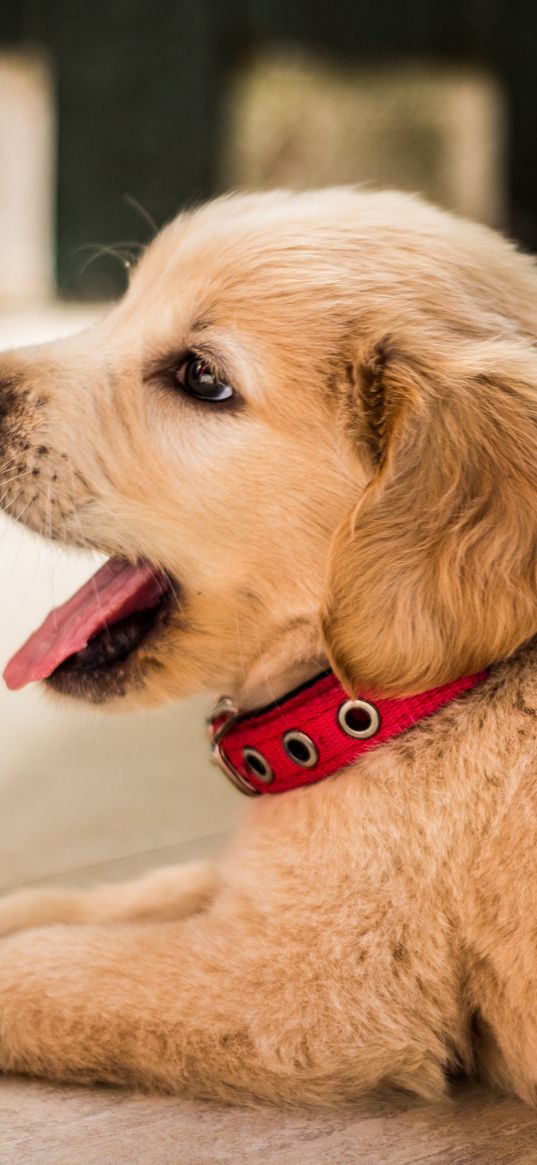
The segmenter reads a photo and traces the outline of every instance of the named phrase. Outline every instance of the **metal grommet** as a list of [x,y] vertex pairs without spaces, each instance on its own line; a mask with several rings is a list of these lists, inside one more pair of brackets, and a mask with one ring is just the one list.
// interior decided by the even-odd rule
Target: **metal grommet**
[[250,773],[263,783],[268,784],[274,782],[274,774],[272,769],[262,754],[254,748],[248,746],[242,749],[243,760]]
[[311,768],[315,766],[319,759],[318,749],[312,739],[304,733],[298,730],[289,730],[284,735],[282,739],[282,745],[287,756],[296,764],[304,768]]
[[358,699],[350,699],[341,705],[338,711],[338,723],[347,736],[359,739],[366,739],[375,735],[379,730],[381,721],[377,708],[366,700]]

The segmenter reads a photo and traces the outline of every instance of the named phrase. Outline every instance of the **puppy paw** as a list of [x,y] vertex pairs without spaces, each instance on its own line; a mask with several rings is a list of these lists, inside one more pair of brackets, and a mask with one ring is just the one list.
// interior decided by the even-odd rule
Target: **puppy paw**
[[206,862],[193,862],[185,865],[159,868],[133,881],[98,885],[89,889],[32,889],[19,891],[0,899],[0,937],[20,931],[52,924],[82,924],[161,920],[184,918],[204,908],[216,893],[219,885],[218,872]]
[[24,930],[60,921],[68,922],[75,919],[72,905],[69,901],[69,895],[64,892],[52,890],[19,890],[0,899],[0,937]]

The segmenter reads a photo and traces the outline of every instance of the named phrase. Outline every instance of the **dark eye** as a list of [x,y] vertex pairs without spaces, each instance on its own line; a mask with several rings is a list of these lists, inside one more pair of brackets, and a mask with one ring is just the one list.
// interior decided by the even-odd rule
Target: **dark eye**
[[183,364],[176,374],[177,379],[182,388],[191,395],[198,399],[210,402],[220,402],[230,398],[235,394],[232,386],[220,379],[217,374],[203,357],[192,354]]

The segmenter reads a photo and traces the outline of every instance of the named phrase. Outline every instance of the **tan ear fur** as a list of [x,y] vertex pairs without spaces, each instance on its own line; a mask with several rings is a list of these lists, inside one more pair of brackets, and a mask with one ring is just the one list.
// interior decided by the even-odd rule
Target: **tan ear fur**
[[322,624],[330,661],[348,690],[407,695],[476,671],[508,655],[537,631],[537,357],[530,343],[515,339],[460,343],[440,353],[421,345],[418,356],[407,357],[394,341],[375,346],[352,365],[346,405],[346,426],[359,455],[369,461],[373,476],[359,503],[334,535]]

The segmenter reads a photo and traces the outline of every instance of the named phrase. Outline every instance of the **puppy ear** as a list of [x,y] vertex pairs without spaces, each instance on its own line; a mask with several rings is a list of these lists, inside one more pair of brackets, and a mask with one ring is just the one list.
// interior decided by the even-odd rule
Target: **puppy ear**
[[366,691],[379,694],[411,694],[476,671],[508,655],[537,631],[537,360],[531,348],[505,342],[473,342],[469,352],[460,345],[452,354],[444,344],[442,354],[420,350],[419,357],[411,359],[392,342],[374,346],[349,367],[344,424],[362,463],[368,464],[372,476],[358,504],[336,533],[331,550],[327,591],[322,612],[322,627],[331,664],[349,692]]

